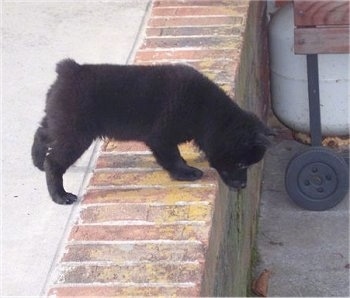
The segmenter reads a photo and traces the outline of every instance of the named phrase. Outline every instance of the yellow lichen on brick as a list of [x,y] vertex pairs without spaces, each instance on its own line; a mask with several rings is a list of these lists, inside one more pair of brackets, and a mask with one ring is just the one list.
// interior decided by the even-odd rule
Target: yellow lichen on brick
[[182,205],[160,206],[155,206],[150,208],[148,220],[153,221],[159,224],[165,222],[190,221],[206,221],[210,220],[211,208],[209,205],[201,204],[196,204],[194,205],[188,205],[180,206]]
[[148,174],[144,174],[140,177],[139,178],[139,183],[145,185],[156,185],[169,186],[175,184],[173,183],[178,183],[177,181],[173,181],[170,177],[168,173],[164,171],[155,171],[151,172],[146,173]]
[[[98,260],[103,259],[103,256],[107,254],[110,255],[108,251],[109,250],[106,246],[102,248],[96,248],[92,247],[88,252],[88,258],[92,260]],[[114,255],[112,260],[111,261],[115,262],[119,259],[118,256],[120,255]],[[121,260],[119,260],[119,261],[123,261]],[[115,256],[115,259],[114,257]]]
[[211,186],[205,186],[205,185],[202,187],[197,189],[179,188],[175,188],[169,189],[165,195],[164,194],[163,200],[168,204],[173,204],[187,202],[191,202],[208,201],[212,201],[214,197],[214,188]]
[[199,61],[198,65],[199,67],[202,71],[211,69],[211,71],[215,62],[215,60],[209,57],[210,58],[204,59],[201,61]]
[[212,206],[208,204],[209,205],[189,205],[188,208],[188,219],[190,220],[207,221],[211,220],[212,210]]
[[187,143],[180,144],[179,147],[180,152],[184,158],[191,159],[197,159],[201,157],[202,155],[202,154],[198,147],[196,146],[191,142],[185,142]]

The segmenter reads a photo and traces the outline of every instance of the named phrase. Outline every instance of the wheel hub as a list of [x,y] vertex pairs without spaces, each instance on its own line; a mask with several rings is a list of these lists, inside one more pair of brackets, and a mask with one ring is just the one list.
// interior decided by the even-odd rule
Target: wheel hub
[[309,197],[313,199],[321,200],[328,197],[330,195],[335,191],[337,187],[338,181],[336,174],[333,168],[327,164],[323,163],[314,162],[305,166],[300,172],[298,177],[298,181],[299,187],[302,192]]
[[285,179],[286,190],[292,200],[298,205],[306,209],[317,211],[327,210],[338,204],[345,196],[349,189],[349,168],[343,157],[327,148],[319,147],[312,147],[297,154],[291,159],[287,167]]

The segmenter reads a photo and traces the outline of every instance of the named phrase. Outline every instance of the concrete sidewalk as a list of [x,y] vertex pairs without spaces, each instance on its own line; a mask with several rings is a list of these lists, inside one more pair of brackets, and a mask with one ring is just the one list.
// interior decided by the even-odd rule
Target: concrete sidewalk
[[[296,153],[302,151],[305,146],[289,138],[284,138],[277,139],[275,145],[268,152],[265,159],[257,240],[258,264],[255,270],[255,276],[259,275],[265,268],[271,272],[268,284],[268,297],[349,297],[350,293],[349,256],[349,194],[336,206],[329,210],[319,212],[304,210],[297,206],[289,199],[284,186],[284,177],[287,164]],[[290,134],[284,127],[282,131],[284,136]]]
[[[128,62],[139,39],[139,32],[150,1],[127,0],[106,2],[100,1],[47,1],[2,1],[3,47],[2,68],[3,74],[2,109],[2,203],[1,260],[2,264],[0,296],[38,296],[42,291],[71,214],[73,206],[59,206],[51,201],[46,188],[44,174],[32,166],[30,151],[34,133],[43,114],[46,91],[55,78],[55,63],[61,59],[71,57],[82,63],[117,63],[124,64]],[[71,168],[65,177],[66,188],[76,193],[81,189],[84,178],[89,171],[89,161],[94,147],[91,147],[81,160]]]

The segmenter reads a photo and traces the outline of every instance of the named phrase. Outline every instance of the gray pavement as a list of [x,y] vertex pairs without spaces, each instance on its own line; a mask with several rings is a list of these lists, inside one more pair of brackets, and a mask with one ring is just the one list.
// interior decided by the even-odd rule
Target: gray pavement
[[279,142],[267,152],[265,161],[258,234],[257,248],[259,262],[255,271],[256,276],[266,268],[272,272],[269,282],[268,296],[283,297],[349,297],[349,196],[345,197],[337,206],[330,210],[319,212],[304,210],[297,206],[289,199],[284,187],[284,175],[286,167],[289,161],[296,153],[301,151],[304,145],[291,140],[284,140]]
[[[46,1],[1,1],[3,22],[2,71],[2,163],[1,208],[2,214],[1,257],[2,267],[1,278],[2,290],[0,296],[37,296],[42,292],[49,274],[66,227],[74,210],[73,206],[59,206],[51,201],[46,189],[44,174],[32,166],[30,154],[33,135],[43,114],[46,91],[55,78],[55,63],[63,58],[70,57],[81,63],[116,63],[125,64],[132,55],[135,44],[139,39],[139,30],[145,16],[149,2],[144,0],[102,1]],[[77,193],[83,189],[84,178],[90,172],[89,163],[94,150],[93,145],[77,164],[71,168],[65,177],[65,186],[71,191]]]

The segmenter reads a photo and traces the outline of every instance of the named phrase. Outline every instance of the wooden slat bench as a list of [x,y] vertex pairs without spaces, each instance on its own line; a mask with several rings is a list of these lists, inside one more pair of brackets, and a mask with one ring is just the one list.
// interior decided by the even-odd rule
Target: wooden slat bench
[[322,141],[319,92],[318,58],[317,54],[327,54],[350,53],[349,14],[350,1],[314,1],[294,0],[294,21],[295,25],[294,34],[294,52],[297,54],[307,54],[307,60],[308,84],[309,99],[311,143],[315,146],[320,146]]
[[350,5],[348,1],[314,1],[294,0],[294,21],[296,26],[294,31],[295,41],[295,46],[294,50],[296,54],[315,54],[338,53],[348,53],[350,49],[349,42],[349,7]]

